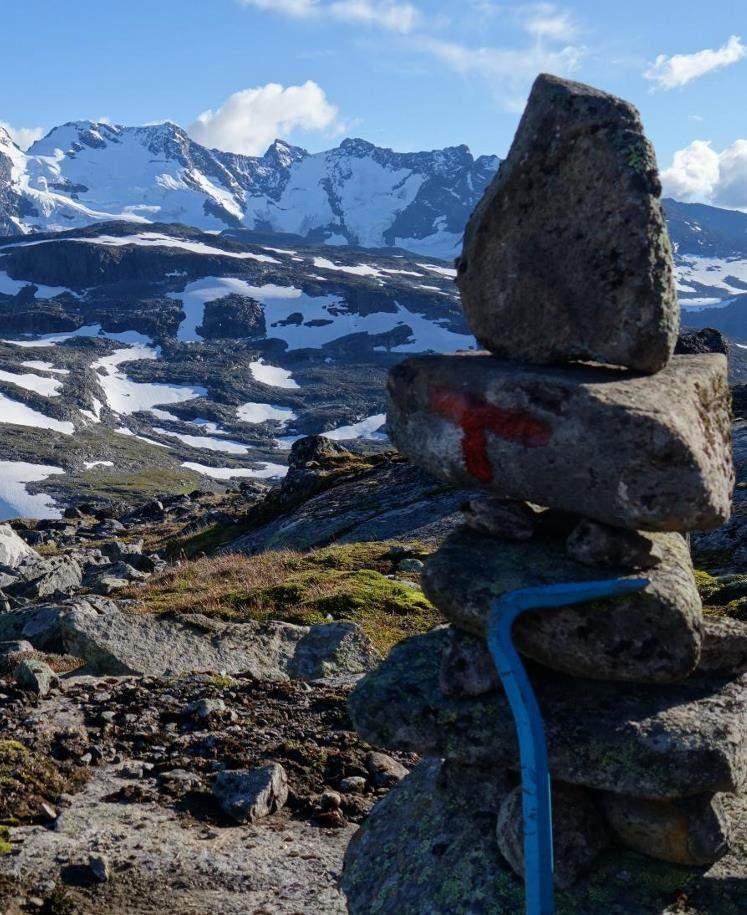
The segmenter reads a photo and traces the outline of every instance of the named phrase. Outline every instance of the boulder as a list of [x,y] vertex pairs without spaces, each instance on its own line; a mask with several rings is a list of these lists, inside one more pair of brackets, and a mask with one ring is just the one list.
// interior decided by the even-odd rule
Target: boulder
[[538,514],[530,505],[524,502],[508,500],[482,495],[468,501],[462,509],[465,523],[470,528],[502,539],[522,541],[531,539],[536,532]]
[[14,670],[20,661],[25,657],[34,654],[34,648],[32,644],[25,640],[10,640],[8,641],[0,641],[0,672],[6,672]]
[[41,599],[66,594],[81,586],[83,575],[80,565],[73,556],[63,555],[41,559],[19,569],[21,576],[17,583],[6,587],[7,593],[15,597],[21,597],[29,599]]
[[[484,781],[465,780],[461,785],[444,785],[442,761],[428,758],[377,803],[347,848],[342,879],[350,914],[394,913],[404,915],[517,915],[525,910],[523,883],[502,859],[497,843],[495,794],[484,789]],[[747,864],[741,847],[735,843],[734,850],[706,873],[661,862],[621,848],[601,853],[592,870],[569,889],[556,890],[557,911],[577,915],[672,915],[685,889],[689,909],[713,915],[742,912]],[[740,840],[747,834],[747,799],[734,799],[734,823],[740,825]]]
[[[604,820],[590,792],[576,786],[554,782],[552,788],[554,883],[561,888],[569,888],[589,870],[600,853],[609,845],[610,837]],[[496,832],[498,846],[503,856],[516,874],[523,879],[524,873],[524,836],[522,802],[523,792],[520,784],[506,795],[499,810]]]
[[713,864],[728,852],[731,832],[730,822],[720,797],[706,794],[674,801],[656,801],[625,797],[621,795],[606,793],[598,797],[607,820],[617,840],[627,847],[660,860],[688,866],[704,866]]
[[0,615],[0,638],[24,638],[40,649],[70,654],[86,661],[86,673],[105,675],[140,674],[144,675],[185,674],[196,671],[248,672],[262,679],[317,679],[327,676],[358,675],[374,667],[380,658],[362,631],[355,624],[340,622],[307,627],[273,621],[230,624],[199,615],[169,617],[121,611],[113,601],[90,595],[85,598]]
[[0,564],[10,569],[16,569],[24,563],[40,560],[39,554],[32,548],[7,524],[0,524]]
[[718,354],[674,357],[668,367],[652,377],[601,367],[550,368],[515,364],[484,353],[417,357],[392,368],[388,381],[388,429],[399,450],[436,477],[455,484],[480,485],[501,496],[561,509],[620,527],[655,531],[705,529],[720,525],[729,517],[734,476],[732,464],[730,406],[725,357]]
[[54,685],[58,684],[58,677],[46,663],[33,658],[28,658],[21,661],[15,670],[14,677],[17,684],[20,688],[32,691],[41,697],[46,696]]
[[220,772],[216,777],[213,788],[213,792],[223,812],[238,823],[253,823],[282,808],[288,799],[288,779],[285,769],[277,762],[259,768]]
[[389,755],[379,752],[372,751],[367,754],[365,761],[367,771],[375,788],[390,788],[407,776],[408,770],[400,763]]
[[497,598],[515,589],[612,577],[647,578],[650,584],[643,590],[623,597],[525,614],[514,624],[514,643],[526,655],[547,666],[571,675],[603,680],[666,683],[682,679],[692,672],[700,658],[702,621],[701,604],[686,543],[682,535],[671,533],[640,535],[661,558],[659,566],[641,574],[618,568],[601,571],[568,557],[562,538],[537,537],[524,543],[499,540],[462,527],[449,536],[437,552],[428,557],[421,584],[427,597],[452,623],[484,639],[490,607]]
[[747,672],[747,622],[709,613],[704,616],[704,629],[702,649],[698,667],[700,673],[713,674],[724,677],[737,675]]
[[593,88],[543,74],[537,77],[510,151],[468,223],[457,279],[467,320],[480,344],[500,356],[541,363],[591,360],[653,373],[665,367],[677,340],[679,314],[669,240],[659,200],[661,189],[653,148],[645,136],[638,111],[627,102]]
[[[697,794],[740,791],[747,780],[747,722],[743,713],[747,694],[747,676],[728,682],[694,678],[677,685],[656,687],[598,682],[569,678],[537,668],[532,671],[532,679],[544,719],[551,772],[559,781],[639,797],[666,799]],[[519,769],[514,720],[502,690],[470,699],[445,698],[439,687],[440,658],[449,637],[443,628],[401,642],[375,671],[363,678],[350,695],[349,707],[355,727],[363,739],[374,745],[425,755],[451,758],[472,765]]]

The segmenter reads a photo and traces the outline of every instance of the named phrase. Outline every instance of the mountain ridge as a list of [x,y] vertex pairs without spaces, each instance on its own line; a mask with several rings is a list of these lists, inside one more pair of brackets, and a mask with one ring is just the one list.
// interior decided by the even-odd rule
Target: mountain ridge
[[137,222],[178,222],[211,231],[238,228],[296,234],[315,243],[356,244],[368,247],[405,247],[431,256],[452,257],[457,254],[464,224],[499,164],[498,156],[473,156],[465,144],[434,151],[399,153],[358,138],[346,138],[335,148],[314,154],[278,138],[262,156],[246,156],[203,147],[173,122],[135,128],[84,120],[58,125],[23,153],[5,130],[0,135],[0,235],[77,228],[94,222],[121,219]]

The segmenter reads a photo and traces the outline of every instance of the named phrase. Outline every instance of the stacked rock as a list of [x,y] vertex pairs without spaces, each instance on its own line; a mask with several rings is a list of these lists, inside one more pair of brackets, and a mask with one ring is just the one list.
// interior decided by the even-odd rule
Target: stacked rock
[[514,642],[527,660],[545,721],[553,789],[557,885],[569,888],[611,844],[679,865],[709,865],[728,849],[729,825],[721,795],[740,792],[747,775],[747,739],[744,718],[745,684],[736,671],[720,670],[718,680],[698,670],[706,627],[684,531],[720,526],[729,517],[733,479],[726,357],[720,354],[672,356],[678,332],[678,308],[654,154],[632,105],[587,86],[540,75],[533,89],[510,153],[469,223],[457,279],[469,325],[488,352],[413,358],[392,369],[388,385],[390,434],[402,453],[440,479],[485,490],[465,507],[465,522],[426,563],[423,589],[452,625],[402,642],[379,668],[361,681],[350,699],[354,724],[368,742],[437,758],[426,761],[375,809],[348,851],[343,881],[352,912],[517,912],[517,882],[503,862],[522,875],[522,820],[517,743],[512,716],[484,641],[491,602],[512,589],[617,577],[647,578],[646,589],[621,598],[524,615],[514,627]]

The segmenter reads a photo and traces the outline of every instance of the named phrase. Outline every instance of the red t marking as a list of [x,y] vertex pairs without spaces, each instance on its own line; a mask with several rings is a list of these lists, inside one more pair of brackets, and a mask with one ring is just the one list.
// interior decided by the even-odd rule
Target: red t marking
[[487,452],[487,431],[507,440],[528,447],[541,447],[547,445],[552,435],[551,431],[546,425],[526,411],[497,407],[474,395],[438,387],[430,389],[431,407],[439,414],[451,420],[459,426],[463,433],[462,448],[467,470],[482,483],[490,483],[493,475]]

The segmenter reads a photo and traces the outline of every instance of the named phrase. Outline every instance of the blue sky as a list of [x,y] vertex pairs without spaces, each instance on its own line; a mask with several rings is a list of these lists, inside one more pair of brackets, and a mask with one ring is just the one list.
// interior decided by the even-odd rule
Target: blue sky
[[488,0],[265,0],[70,0],[2,0],[3,28],[0,44],[5,76],[0,118],[15,129],[42,130],[67,120],[107,118],[127,125],[170,119],[186,127],[200,142],[251,153],[259,153],[276,133],[314,151],[337,144],[343,135],[355,135],[403,151],[467,143],[475,153],[506,153],[533,76],[544,69],[597,85],[631,100],[640,108],[670,189],[684,199],[700,199],[747,209],[747,125],[743,107],[747,88],[746,12],[743,0],[711,0],[707,3],[660,0],[577,0],[567,3],[511,3]]

